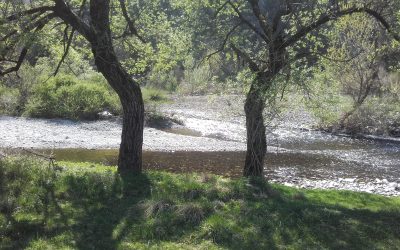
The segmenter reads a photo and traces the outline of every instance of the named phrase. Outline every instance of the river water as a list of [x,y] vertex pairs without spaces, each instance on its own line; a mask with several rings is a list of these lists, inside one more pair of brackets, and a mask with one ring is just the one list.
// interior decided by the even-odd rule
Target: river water
[[[343,136],[337,136],[310,129],[315,121],[305,110],[291,110],[269,125],[268,140],[268,152],[265,162],[265,175],[270,181],[303,188],[343,189],[368,192],[392,196],[400,196],[400,140],[395,138],[379,139],[354,139]],[[158,111],[180,120],[183,125],[175,125],[156,129],[150,128],[145,131],[144,168],[180,172],[190,172],[213,173],[233,177],[241,177],[245,154],[245,135],[244,118],[242,112],[242,101],[234,97],[215,98],[205,97],[184,97],[172,103],[161,106]],[[0,122],[0,147],[24,147],[31,145],[48,153],[45,149],[52,143],[57,147],[53,149],[57,160],[101,162],[110,165],[115,165],[118,153],[116,149],[120,134],[120,122],[101,122],[88,124],[58,121],[49,125],[47,121],[25,120],[4,117]],[[43,134],[36,131],[44,124],[49,127]],[[92,144],[76,144],[79,138],[84,138]],[[64,137],[68,133],[72,134],[66,138],[59,138],[61,133]],[[18,135],[18,139],[14,139],[12,131]],[[40,134],[36,137],[32,136],[36,133]],[[34,145],[29,143],[35,141]]]
[[[308,188],[330,188],[362,191],[390,195],[400,195],[400,138],[373,138],[355,139],[344,136],[338,136],[310,129],[318,122],[302,106],[294,107],[280,115],[273,117],[268,129],[267,140],[269,145],[265,163],[265,175],[269,180],[287,185]],[[197,97],[178,101],[164,109],[163,113],[168,113],[183,121],[186,127],[209,137],[232,141],[237,141],[245,143],[245,129],[242,108],[243,101],[232,98],[205,101],[203,97]],[[201,165],[198,169],[206,169],[207,164],[218,166],[218,170],[211,167],[212,172],[223,173],[240,176],[244,160],[244,153],[219,152],[206,155],[201,155],[194,153],[188,153]]]

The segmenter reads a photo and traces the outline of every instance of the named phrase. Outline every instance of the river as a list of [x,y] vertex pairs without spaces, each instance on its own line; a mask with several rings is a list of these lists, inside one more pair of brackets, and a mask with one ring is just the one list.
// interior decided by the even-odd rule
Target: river
[[[265,167],[265,175],[272,182],[304,188],[342,189],[381,194],[389,196],[400,196],[400,140],[395,138],[374,138],[354,139],[344,136],[338,136],[312,130],[312,125],[316,122],[309,113],[300,108],[296,110],[291,110],[274,119],[269,125],[267,137],[269,146]],[[233,177],[240,177],[245,155],[245,136],[244,117],[242,111],[242,99],[234,96],[217,97],[213,96],[203,96],[201,97],[180,97],[173,102],[156,107],[157,111],[179,120],[182,125],[146,127],[144,138],[144,168],[180,172],[194,172],[213,173]],[[46,152],[54,151],[58,160],[87,161],[101,162],[115,166],[121,126],[119,119],[112,121],[78,122],[62,120],[50,120],[0,117],[0,148],[32,148]]]

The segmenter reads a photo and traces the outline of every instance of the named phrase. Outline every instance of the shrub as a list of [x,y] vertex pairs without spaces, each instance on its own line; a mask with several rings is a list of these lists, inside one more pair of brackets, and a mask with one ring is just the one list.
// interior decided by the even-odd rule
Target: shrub
[[18,101],[20,98],[20,94],[18,90],[16,89],[0,86],[0,114],[13,115],[17,113],[18,113],[19,105]]
[[27,106],[25,113],[26,115],[35,117],[56,118],[85,119],[95,119],[98,112],[105,110],[109,110],[114,113],[119,113],[120,111],[119,103],[117,95],[110,90],[105,85],[94,82],[78,80],[78,78],[66,75],[60,75],[36,86],[32,97]]
[[168,100],[167,94],[166,91],[154,88],[142,88],[143,99],[145,103],[146,104],[158,102],[164,102]]
[[175,91],[179,83],[178,81],[179,77],[179,73],[177,73],[173,70],[167,72],[163,71],[152,70],[144,81],[145,85],[150,87],[151,88],[162,89],[170,91]]
[[387,96],[384,98],[377,98],[379,97],[370,98],[351,116],[349,118],[346,124],[346,131],[349,133],[360,133],[380,135],[400,136],[399,132],[400,126],[400,105],[399,101],[393,98]]

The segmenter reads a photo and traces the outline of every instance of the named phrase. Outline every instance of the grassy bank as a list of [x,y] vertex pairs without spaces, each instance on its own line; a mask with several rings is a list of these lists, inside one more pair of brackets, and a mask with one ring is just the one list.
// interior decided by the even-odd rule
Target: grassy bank
[[300,190],[277,185],[269,186],[264,180],[231,180],[216,176],[196,174],[179,175],[160,172],[148,172],[140,176],[118,175],[113,168],[100,165],[61,162],[56,167],[49,167],[48,163],[28,158],[7,158],[0,161],[0,249],[148,249],[218,249],[222,248],[243,249],[303,249],[307,248],[360,249],[394,249],[400,246],[400,199],[353,192],[308,190]]

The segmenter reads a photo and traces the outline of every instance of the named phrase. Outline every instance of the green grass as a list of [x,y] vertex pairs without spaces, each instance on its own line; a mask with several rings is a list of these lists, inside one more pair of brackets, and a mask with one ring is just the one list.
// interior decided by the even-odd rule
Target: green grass
[[143,99],[146,104],[150,104],[163,103],[168,102],[169,98],[168,99],[168,94],[166,91],[159,89],[146,87],[142,87],[142,91]]
[[162,172],[148,172],[139,176],[117,174],[114,168],[96,164],[59,162],[57,167],[49,167],[48,163],[28,158],[4,158],[0,163],[0,249],[204,249],[398,249],[400,245],[400,199],[355,192],[311,190],[300,190],[278,185],[271,185],[260,179],[249,180],[245,179],[233,180],[212,175],[196,174],[173,174]]

